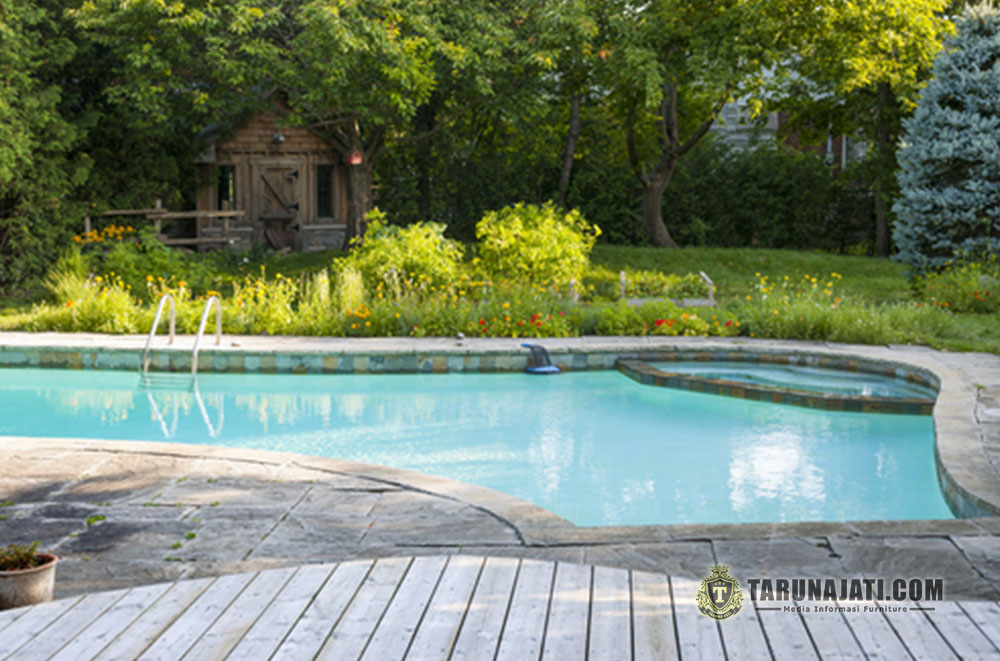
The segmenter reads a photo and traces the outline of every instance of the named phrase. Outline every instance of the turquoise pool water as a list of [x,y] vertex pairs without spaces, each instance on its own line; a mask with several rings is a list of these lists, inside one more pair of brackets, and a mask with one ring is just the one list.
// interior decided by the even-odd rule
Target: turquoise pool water
[[191,392],[139,389],[135,372],[0,369],[0,435],[13,435],[148,440],[282,450],[375,463],[452,478],[520,496],[581,525],[865,520],[951,518],[935,478],[931,417],[827,412],[639,385],[616,371],[570,373],[550,377],[510,374],[397,375],[246,375],[206,374],[199,377],[200,400]]
[[936,398],[935,389],[919,384],[879,375],[806,366],[765,364],[738,362],[679,362],[649,362],[650,366],[665,372],[674,372],[709,379],[719,379],[753,384],[844,395],[872,396],[906,398]]

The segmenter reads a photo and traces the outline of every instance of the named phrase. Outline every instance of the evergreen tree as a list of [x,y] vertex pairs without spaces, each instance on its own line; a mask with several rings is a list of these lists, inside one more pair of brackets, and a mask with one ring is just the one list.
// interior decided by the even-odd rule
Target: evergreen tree
[[933,76],[919,102],[914,116],[905,123],[906,136],[899,152],[901,196],[893,207],[899,219],[894,228],[893,237],[899,249],[898,260],[911,264],[919,271],[936,268],[958,256],[1000,252],[1000,12],[989,3],[968,8],[958,24],[958,35],[949,41],[935,62]]

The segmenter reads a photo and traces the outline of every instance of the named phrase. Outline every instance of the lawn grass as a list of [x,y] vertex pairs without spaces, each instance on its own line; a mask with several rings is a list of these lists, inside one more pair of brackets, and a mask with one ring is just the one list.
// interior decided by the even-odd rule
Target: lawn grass
[[[807,274],[826,277],[833,271],[844,277],[838,281],[838,289],[845,297],[872,304],[916,302],[904,265],[885,259],[833,254],[822,252],[741,248],[702,248],[696,247],[668,250],[646,247],[599,245],[594,248],[592,262],[617,271],[629,267],[679,274],[703,271],[717,284],[717,301],[722,306],[731,306],[750,292],[758,279],[756,274],[767,275],[773,279],[787,275],[794,278]],[[983,351],[1000,354],[1000,324],[995,315],[966,313],[955,315],[955,323],[947,333],[927,339],[930,347],[955,351]]]
[[685,248],[669,250],[646,247],[599,245],[594,248],[592,262],[618,271],[627,267],[680,274],[703,271],[717,284],[717,300],[723,304],[743,297],[757,282],[756,272],[774,278],[787,276],[799,278],[807,274],[827,279],[832,271],[843,275],[838,287],[846,296],[873,303],[905,301],[912,299],[905,266],[890,260],[817,252],[743,248]]

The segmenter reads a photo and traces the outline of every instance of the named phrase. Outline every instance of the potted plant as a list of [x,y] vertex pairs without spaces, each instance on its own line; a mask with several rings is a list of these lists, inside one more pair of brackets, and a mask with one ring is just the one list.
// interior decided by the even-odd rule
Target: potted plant
[[36,552],[40,542],[36,541],[29,545],[11,544],[5,549],[0,549],[0,610],[25,606],[51,600],[53,596],[55,570],[58,559],[54,554]]

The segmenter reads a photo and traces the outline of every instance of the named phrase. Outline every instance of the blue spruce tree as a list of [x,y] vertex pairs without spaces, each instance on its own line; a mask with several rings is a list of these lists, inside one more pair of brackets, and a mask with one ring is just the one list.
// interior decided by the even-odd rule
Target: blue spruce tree
[[957,24],[958,35],[949,40],[935,61],[933,73],[913,116],[904,123],[905,136],[898,155],[900,166],[898,177],[901,193],[893,208],[898,218],[893,230],[893,237],[899,251],[897,259],[912,265],[920,272],[938,267],[952,259],[965,255],[976,256],[1000,251],[1000,12],[989,3],[968,8]]

